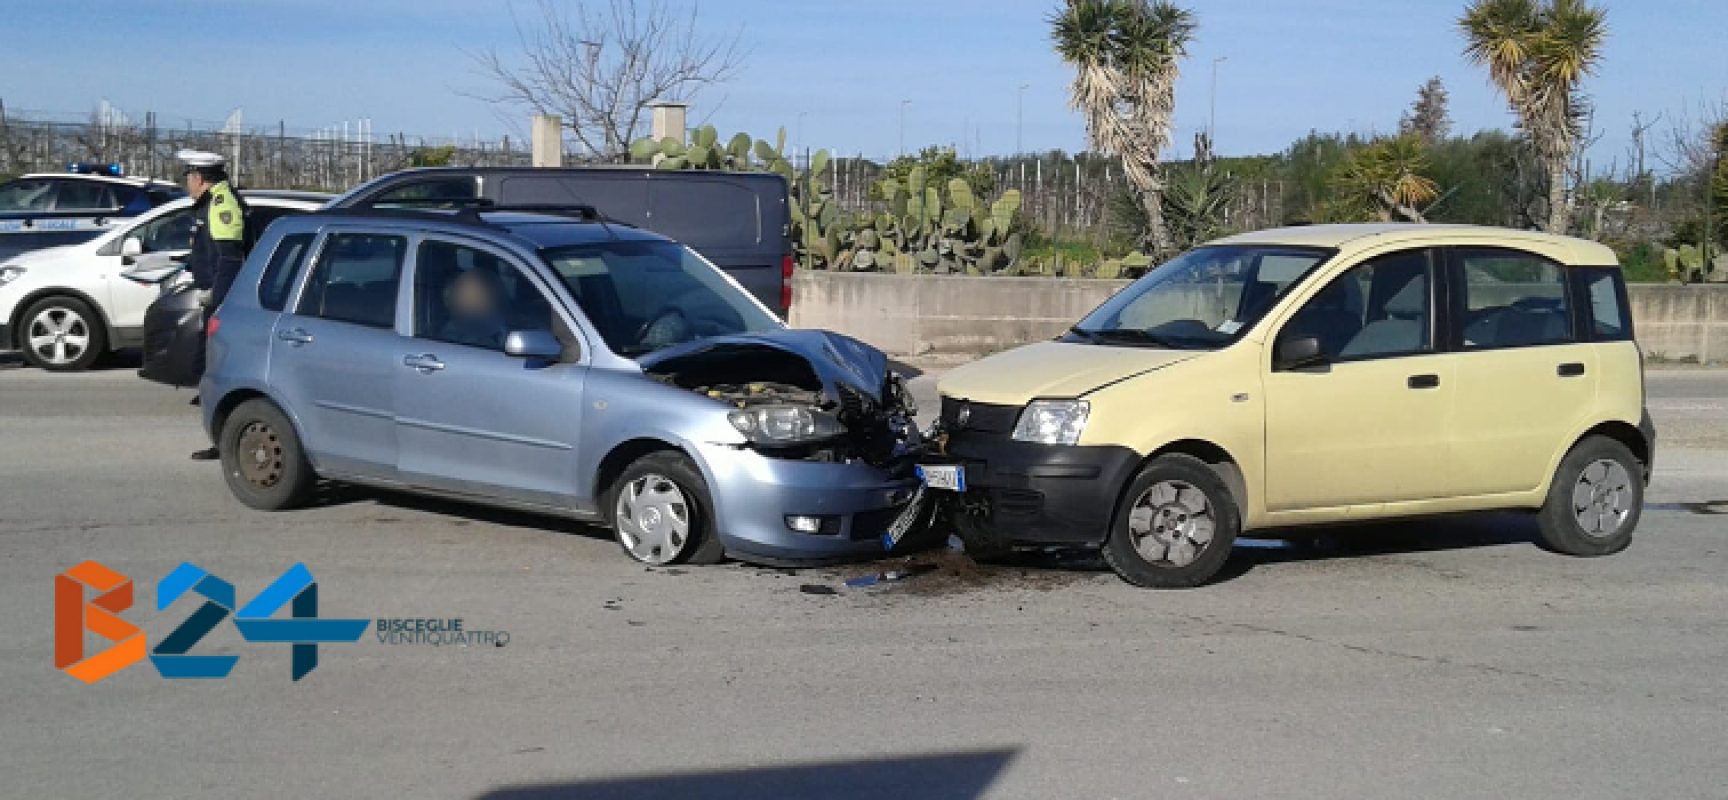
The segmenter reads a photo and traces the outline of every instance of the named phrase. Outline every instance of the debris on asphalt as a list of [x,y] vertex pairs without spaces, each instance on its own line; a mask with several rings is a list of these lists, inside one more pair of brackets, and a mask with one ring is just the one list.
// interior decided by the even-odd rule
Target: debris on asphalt
[[835,589],[829,586],[821,584],[801,584],[800,591],[805,594],[818,595],[834,595],[838,593]]

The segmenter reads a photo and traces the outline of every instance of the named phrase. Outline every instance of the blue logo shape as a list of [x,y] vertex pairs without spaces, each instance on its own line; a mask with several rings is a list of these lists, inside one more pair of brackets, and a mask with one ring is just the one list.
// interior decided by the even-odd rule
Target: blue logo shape
[[[317,614],[317,585],[309,569],[302,563],[297,563],[238,611],[234,621],[245,642],[291,643],[291,676],[296,682],[317,667],[317,644],[322,643],[342,643],[358,641],[371,623],[366,619],[318,619]],[[271,619],[285,605],[290,607],[290,619]]]
[[158,583],[157,610],[161,612],[189,591],[205,598],[205,602],[190,616],[152,649],[150,658],[160,675],[166,678],[225,678],[238,660],[237,655],[189,655],[187,651],[232,613],[235,603],[234,586],[189,562],[184,562]]

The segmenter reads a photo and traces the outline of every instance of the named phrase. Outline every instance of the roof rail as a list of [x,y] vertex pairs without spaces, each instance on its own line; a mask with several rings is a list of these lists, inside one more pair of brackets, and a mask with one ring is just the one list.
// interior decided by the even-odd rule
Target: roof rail
[[481,213],[502,212],[520,212],[563,217],[607,226],[615,224],[633,227],[608,218],[591,205],[543,204],[525,204],[503,205],[487,198],[467,197],[453,198],[417,198],[385,206],[369,205],[320,209],[320,213],[332,215],[346,215],[433,220],[491,228],[503,227],[483,218]]

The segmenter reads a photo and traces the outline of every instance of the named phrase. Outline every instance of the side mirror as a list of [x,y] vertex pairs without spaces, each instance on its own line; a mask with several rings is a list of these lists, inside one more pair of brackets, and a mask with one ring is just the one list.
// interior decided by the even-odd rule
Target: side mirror
[[559,360],[565,348],[552,332],[545,330],[528,330],[526,331],[512,331],[507,334],[504,345],[504,353],[513,357],[546,360]]
[[1273,365],[1274,371],[1287,371],[1324,366],[1330,362],[1318,338],[1313,336],[1290,336],[1279,338],[1275,346]]
[[123,257],[134,258],[144,254],[144,248],[142,240],[135,236],[128,236],[122,241],[120,253]]

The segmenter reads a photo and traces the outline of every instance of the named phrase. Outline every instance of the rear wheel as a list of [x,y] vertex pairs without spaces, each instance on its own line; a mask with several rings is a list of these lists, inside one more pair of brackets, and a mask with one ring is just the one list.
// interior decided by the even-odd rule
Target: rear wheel
[[234,496],[249,507],[270,511],[288,509],[304,504],[309,497],[316,481],[316,476],[291,423],[275,404],[263,397],[244,401],[229,414],[219,435],[218,448],[226,482]]
[[1619,552],[1629,545],[1643,506],[1642,465],[1625,445],[1608,437],[1592,436],[1579,442],[1563,460],[1557,469],[1544,505],[1539,514],[1539,528],[1542,544],[1557,552],[1577,556],[1600,556]]
[[642,457],[627,467],[610,489],[607,506],[610,510],[610,520],[620,546],[630,558],[644,564],[659,565],[678,563],[707,564],[717,563],[724,558],[724,550],[715,531],[710,497],[703,476],[687,456],[673,451],[659,451]]
[[1114,515],[1111,532],[1101,551],[1106,562],[1123,580],[1138,586],[1152,588],[1186,588],[1200,585],[1212,577],[1227,560],[1240,527],[1240,514],[1233,497],[1219,475],[1204,462],[1186,455],[1165,455],[1152,460],[1133,478]]
[[36,301],[22,315],[20,329],[17,335],[19,346],[28,362],[39,368],[52,371],[82,371],[92,366],[107,350],[106,331],[100,317],[83,301],[73,297],[55,296]]

